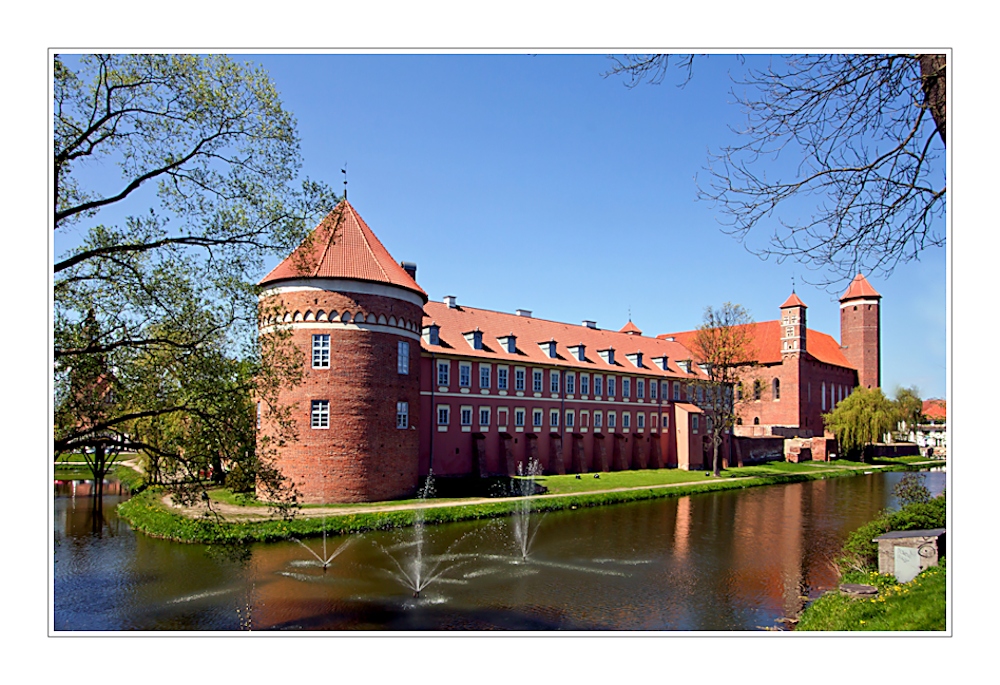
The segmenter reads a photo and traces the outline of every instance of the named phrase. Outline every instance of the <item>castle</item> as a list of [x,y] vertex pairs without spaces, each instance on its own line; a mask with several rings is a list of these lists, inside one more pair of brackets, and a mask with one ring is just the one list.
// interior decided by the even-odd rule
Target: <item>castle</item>
[[[433,303],[416,281],[416,265],[396,262],[346,199],[316,228],[307,240],[262,280],[260,335],[286,329],[304,361],[304,381],[282,391],[278,402],[291,408],[298,438],[281,446],[275,463],[307,503],[376,501],[412,496],[422,476],[514,475],[521,464],[537,460],[546,473],[579,473],[648,468],[702,469],[709,463],[708,414],[698,405],[705,374],[691,350],[695,331],[648,337],[631,320],[620,330],[602,330],[591,320],[578,325],[537,319],[528,310],[504,313],[464,306],[452,295]],[[860,384],[871,388],[879,383],[879,295],[860,274],[841,299],[841,342],[806,327],[806,306],[794,293],[780,308],[781,320],[753,324],[758,363],[742,386],[754,395],[742,404],[736,434],[751,439],[788,433],[804,438],[823,435],[821,416]],[[275,420],[264,409],[259,414],[260,435],[275,435]]]

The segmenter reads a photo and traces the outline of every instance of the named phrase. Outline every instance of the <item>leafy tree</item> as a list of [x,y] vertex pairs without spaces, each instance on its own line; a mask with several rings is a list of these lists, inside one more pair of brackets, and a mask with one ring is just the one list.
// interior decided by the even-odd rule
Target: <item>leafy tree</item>
[[848,458],[854,459],[862,457],[865,445],[879,442],[895,425],[897,414],[896,407],[882,392],[880,388],[871,388],[858,387],[831,411],[823,415],[824,425],[835,435],[841,451]]
[[[923,250],[944,245],[946,113],[946,55],[815,54],[774,57],[766,68],[747,68],[743,77],[734,79],[733,95],[748,117],[736,143],[709,155],[707,185],[699,189],[699,197],[718,205],[726,218],[724,231],[746,242],[751,234],[763,230],[770,232],[766,247],[752,249],[760,256],[795,259],[834,274],[830,281],[852,278],[858,272],[890,274],[899,263],[916,259]],[[673,66],[683,72],[685,84],[694,74],[694,55],[655,55],[614,56],[616,66],[608,73],[627,76],[630,88],[642,82],[661,83]],[[794,171],[785,174],[772,163],[792,156]]]
[[893,488],[893,493],[902,508],[915,503],[926,503],[931,501],[931,496],[930,491],[924,484],[923,478],[916,473],[907,471]]
[[919,395],[919,390],[915,387],[906,388],[902,387],[897,387],[895,392],[894,403],[896,407],[898,421],[902,426],[904,432],[920,423],[923,411],[923,402]]
[[325,186],[307,181],[293,186],[301,164],[294,119],[282,107],[273,84],[261,69],[220,56],[115,54],[54,57],[53,150],[55,261],[53,268],[55,390],[54,453],[115,449],[142,450],[154,475],[193,499],[191,484],[210,474],[218,480],[229,463],[258,476],[266,488],[280,488],[280,477],[266,466],[268,445],[254,446],[254,401],[274,404],[277,386],[296,381],[297,360],[279,334],[258,346],[255,328],[259,312],[255,285],[266,255],[290,252],[337,199]]
[[738,405],[749,399],[744,393],[737,393],[734,397],[734,391],[744,371],[755,364],[755,349],[752,328],[753,320],[748,311],[740,305],[726,302],[718,310],[708,306],[704,313],[703,322],[696,334],[693,351],[708,376],[708,381],[704,383],[704,407],[708,409],[710,421],[709,434],[713,450],[713,469],[716,476],[721,475],[721,461],[720,448],[724,435],[730,434],[737,418]]

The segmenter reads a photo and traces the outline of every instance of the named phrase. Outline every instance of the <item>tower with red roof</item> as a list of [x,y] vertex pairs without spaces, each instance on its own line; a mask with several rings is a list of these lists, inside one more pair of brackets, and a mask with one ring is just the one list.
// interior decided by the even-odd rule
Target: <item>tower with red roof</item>
[[858,381],[860,386],[871,389],[880,386],[880,305],[881,295],[874,289],[863,275],[858,273],[840,299],[841,319],[841,344],[844,355],[858,371]]
[[300,503],[373,501],[403,497],[414,493],[418,485],[420,382],[420,327],[427,296],[414,279],[415,267],[408,270],[396,262],[347,200],[340,203],[296,250],[261,281],[260,332],[262,337],[285,331],[303,366],[303,382],[280,391],[274,410],[285,408],[296,436],[290,437],[280,427],[280,416],[261,406],[259,438],[263,446],[274,448],[276,466],[300,495]]

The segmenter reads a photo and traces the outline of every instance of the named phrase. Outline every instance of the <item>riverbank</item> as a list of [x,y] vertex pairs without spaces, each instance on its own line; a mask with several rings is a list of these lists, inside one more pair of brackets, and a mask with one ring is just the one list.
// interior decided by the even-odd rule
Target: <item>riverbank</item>
[[[528,498],[532,511],[538,512],[591,507],[752,487],[860,475],[877,470],[901,470],[941,465],[939,461],[884,460],[877,465],[848,462],[808,462],[799,464],[777,463],[726,470],[719,479],[706,472],[690,472],[673,469],[603,473],[596,479],[593,474],[539,477],[537,481],[548,489],[548,493],[529,497],[460,498],[329,506],[305,506],[293,512],[295,517],[280,517],[262,504],[238,504],[216,492],[210,502],[192,507],[176,507],[165,492],[152,487],[118,506],[118,514],[136,530],[153,537],[192,543],[241,543],[277,541],[325,534],[340,535],[413,526],[418,519],[428,524],[433,524],[511,516]],[[630,481],[643,483],[627,485]]]

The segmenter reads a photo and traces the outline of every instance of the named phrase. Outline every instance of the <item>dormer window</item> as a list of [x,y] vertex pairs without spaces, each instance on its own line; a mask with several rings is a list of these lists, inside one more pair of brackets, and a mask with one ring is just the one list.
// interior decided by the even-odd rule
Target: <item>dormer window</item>
[[610,365],[615,365],[614,348],[608,348],[603,350],[598,350],[599,355],[603,361]]
[[585,352],[585,347],[582,343],[577,345],[569,346],[568,349],[573,358],[579,361],[586,361]]
[[698,366],[702,371],[706,375],[710,375],[711,365],[706,363],[702,363],[698,364]]
[[504,336],[497,337],[498,342],[505,351],[512,354],[516,353],[516,336],[511,334]]
[[422,328],[422,336],[425,342],[426,342],[430,345],[440,345],[439,332],[440,326],[435,323],[433,323],[428,326]]
[[684,373],[691,373],[691,369],[692,361],[690,360],[678,360],[678,364]]
[[634,352],[632,353],[627,353],[626,356],[631,363],[638,368],[643,368],[643,352]]
[[651,358],[658,368],[665,371],[668,371],[668,357],[665,355],[661,356]]
[[467,332],[463,334],[466,340],[473,349],[479,350],[483,349],[482,340],[482,333],[478,328],[473,331]]
[[539,342],[538,344],[540,348],[545,355],[550,358],[557,358],[556,344],[557,345],[554,339],[549,341],[543,342]]

